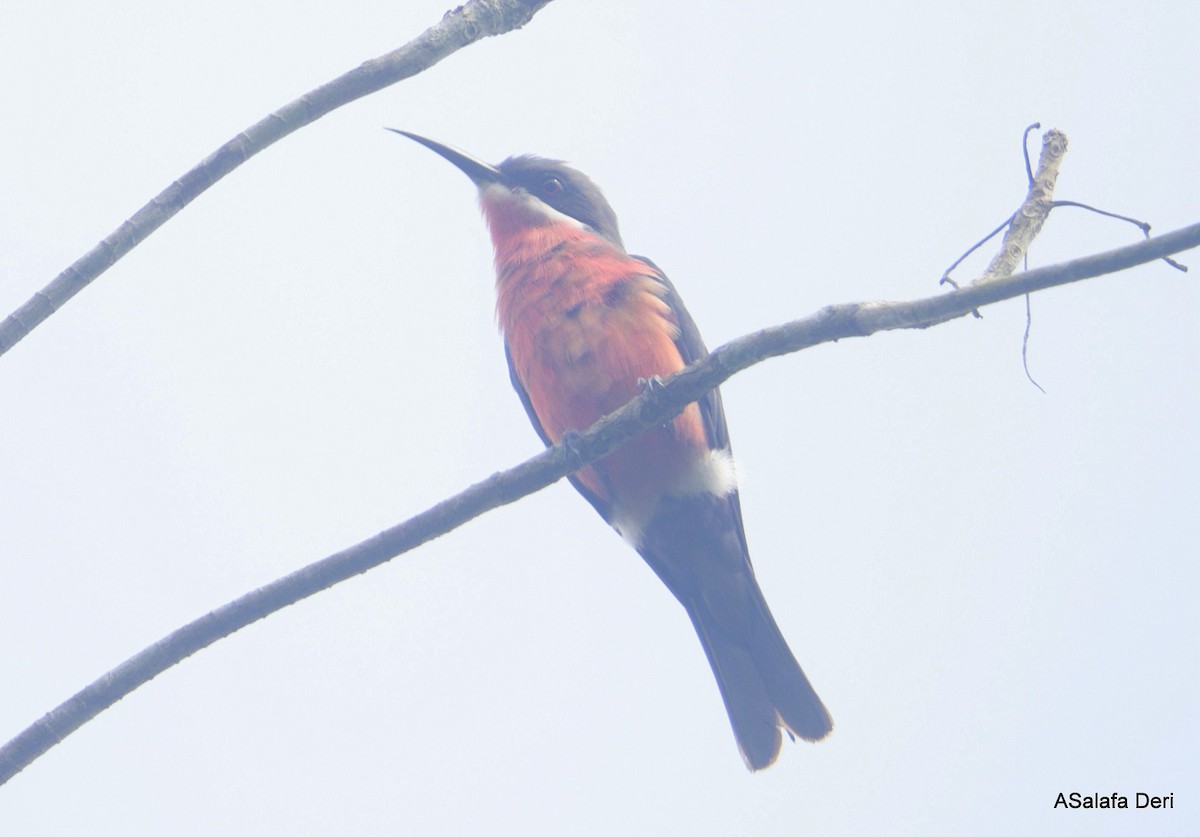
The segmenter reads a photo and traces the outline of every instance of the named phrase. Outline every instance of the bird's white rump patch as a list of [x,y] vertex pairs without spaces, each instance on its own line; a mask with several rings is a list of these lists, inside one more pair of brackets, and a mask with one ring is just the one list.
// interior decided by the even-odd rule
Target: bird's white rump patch
[[683,473],[668,493],[682,496],[707,493],[723,498],[737,489],[740,473],[736,463],[728,449],[708,451],[703,457],[694,460],[693,464]]
[[[664,492],[664,496],[688,496],[700,494],[709,494],[722,498],[737,490],[740,471],[728,448],[708,451],[702,456],[695,459],[688,468],[683,471],[673,485]],[[657,500],[650,504],[641,503],[634,505],[624,503],[618,498],[614,505],[610,523],[624,539],[636,548],[640,545],[644,529],[654,515],[658,504]]]

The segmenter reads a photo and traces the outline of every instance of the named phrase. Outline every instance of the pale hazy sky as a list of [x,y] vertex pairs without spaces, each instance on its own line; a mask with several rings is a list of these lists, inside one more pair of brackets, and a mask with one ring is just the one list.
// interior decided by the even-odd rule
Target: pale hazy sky
[[[1200,832],[1200,476],[1200,251],[1186,276],[1160,264],[1035,296],[1028,359],[1044,395],[1021,372],[1024,304],[1012,301],[938,328],[828,345],[742,373],[724,387],[752,557],[773,612],[836,722],[828,741],[786,746],[777,766],[753,776],[742,765],[705,657],[683,611],[651,572],[565,483],[480,519],[406,557],[259,623],[184,662],[83,728],[0,790],[0,834],[500,834],[1192,834]],[[674,4],[557,0],[521,31],[465,49],[423,75],[340,110],[256,158],[199,199],[0,361],[0,739],[6,740],[93,679],[174,628],[251,589],[399,521],[541,447],[509,385],[492,313],[490,246],[468,181],[442,160],[381,127],[413,129],[491,160],[526,151],[571,160],[606,189],[629,246],[669,272],[711,345],[840,302],[930,295],[943,268],[1015,207],[1025,192],[1019,136],[1035,120],[1070,136],[1057,195],[1148,220],[1161,233],[1200,220],[1200,4],[1163,3]],[[221,142],[304,91],[407,41],[444,14],[446,2],[386,3],[6,3],[0,33],[0,317],[10,311]],[[1137,229],[1076,210],[1057,211],[1032,250],[1032,265],[1047,264],[1137,241]],[[1173,811],[1055,811],[1057,793],[1174,793]]]

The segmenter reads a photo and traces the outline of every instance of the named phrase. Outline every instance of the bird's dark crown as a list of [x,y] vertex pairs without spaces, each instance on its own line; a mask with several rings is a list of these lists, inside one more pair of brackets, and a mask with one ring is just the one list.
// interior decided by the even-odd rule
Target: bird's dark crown
[[518,186],[554,209],[592,228],[598,234],[623,249],[616,215],[598,186],[584,174],[560,161],[520,154],[509,158],[495,167],[508,179],[510,185]]

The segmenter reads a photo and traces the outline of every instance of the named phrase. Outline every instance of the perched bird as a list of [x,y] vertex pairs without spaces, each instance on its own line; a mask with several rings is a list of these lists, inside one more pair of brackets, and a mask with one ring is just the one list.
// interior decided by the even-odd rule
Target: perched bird
[[[504,338],[511,379],[537,433],[546,445],[558,443],[567,432],[583,430],[635,397],[647,381],[672,374],[708,352],[672,282],[651,261],[626,253],[613,209],[590,178],[559,161],[516,155],[493,167],[451,147],[405,131],[396,131],[441,155],[473,180],[494,245],[498,320]],[[577,471],[569,480],[606,521],[634,547],[687,610],[712,667],[743,759],[752,771],[771,765],[781,749],[781,729],[807,740],[819,740],[831,731],[832,721],[778,629],[755,578],[747,548],[728,433],[719,392],[713,390],[670,421],[633,438],[609,456]]]

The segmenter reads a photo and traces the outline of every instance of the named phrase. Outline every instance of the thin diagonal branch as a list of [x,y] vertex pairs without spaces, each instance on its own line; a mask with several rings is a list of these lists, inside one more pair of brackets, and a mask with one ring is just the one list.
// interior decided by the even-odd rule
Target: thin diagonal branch
[[[1068,200],[1057,200],[1052,204],[1056,207],[1071,207],[1080,208],[1107,217],[1123,221],[1134,225],[1142,232],[1145,238],[1150,238],[1151,225],[1147,222],[1122,214],[1100,209],[1080,202]],[[1163,261],[1181,272],[1188,272],[1188,267],[1168,257],[1164,257]]]
[[552,447],[512,469],[494,475],[398,525],[230,602],[181,628],[118,666],[34,723],[0,749],[0,784],[4,783],[54,745],[139,686],[199,650],[273,612],[377,566],[492,509],[531,494],[607,454],[636,434],[666,421],[689,404],[736,373],[766,359],[829,342],[894,329],[920,329],[969,314],[976,308],[1036,291],[1122,270],[1200,245],[1199,223],[1160,237],[1101,254],[967,286],[947,294],[904,302],[869,302],[829,306],[808,317],[738,338],[668,379],[662,387],[651,388],[563,446]]
[[1028,248],[1040,230],[1054,205],[1053,192],[1059,169],[1067,147],[1067,137],[1059,129],[1052,129],[1043,135],[1041,156],[1036,174],[1031,167],[1028,149],[1028,135],[1041,125],[1035,122],[1025,129],[1022,139],[1022,148],[1028,183],[1028,191],[1022,206],[997,227],[969,248],[944,271],[939,284],[948,284],[956,288],[960,285],[949,276],[961,263],[1001,231],[1005,231],[1001,247],[985,272],[976,282],[983,282],[1012,273],[1027,255]]
[[0,355],[5,353],[63,305],[207,189],[256,154],[286,136],[338,108],[431,67],[459,49],[485,37],[502,34],[525,25],[549,0],[472,0],[446,14],[442,20],[401,48],[369,61],[285,105],[235,136],[148,202],[126,221],[0,323]]
[[1030,245],[1041,229],[1053,206],[1053,193],[1060,166],[1067,148],[1067,136],[1057,129],[1050,129],[1043,137],[1042,149],[1037,170],[1030,180],[1027,196],[1020,209],[1014,215],[1004,236],[1000,249],[982,276],[975,280],[975,284],[983,284],[1013,273],[1025,257]]

